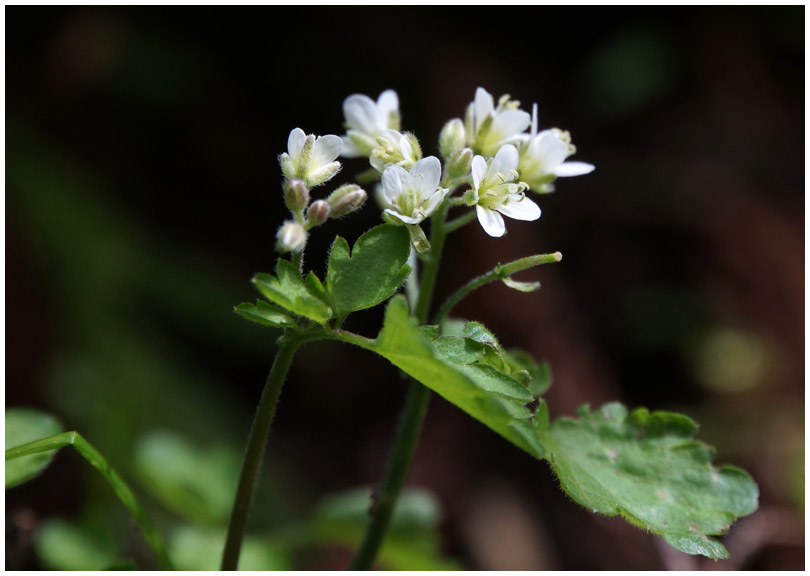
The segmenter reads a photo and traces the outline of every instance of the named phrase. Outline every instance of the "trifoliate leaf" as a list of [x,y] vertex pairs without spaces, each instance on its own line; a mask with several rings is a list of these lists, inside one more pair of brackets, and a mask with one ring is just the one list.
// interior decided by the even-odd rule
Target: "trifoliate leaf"
[[326,300],[326,294],[321,283],[313,273],[309,274],[305,282],[297,268],[291,262],[279,258],[276,268],[276,277],[265,273],[256,274],[252,280],[258,291],[266,298],[275,304],[296,315],[308,318],[322,324],[333,317],[333,312]]
[[[433,341],[428,339],[410,316],[405,299],[399,297],[392,300],[388,306],[382,331],[376,340],[358,343],[383,356],[403,371],[463,410],[517,446],[536,457],[541,457],[544,453],[540,438],[546,433],[545,425],[547,420],[536,421],[532,412],[525,405],[534,399],[524,384],[490,365],[479,361],[493,348],[471,338],[443,337]],[[480,325],[475,325],[472,332],[480,340],[497,345],[493,336]]]
[[[5,411],[5,450],[57,434],[63,429],[60,423],[53,417],[41,411],[30,409],[12,408]],[[46,468],[53,458],[55,451],[47,451],[26,456],[5,462],[5,485],[6,489],[19,485],[33,478]]]
[[381,303],[393,295],[402,284],[410,271],[407,261],[410,250],[410,237],[405,227],[384,224],[371,229],[359,238],[350,253],[348,243],[342,238],[337,236],[330,252],[327,276],[327,285],[337,317],[342,318],[354,311],[365,309]]
[[246,319],[259,324],[275,327],[288,327],[296,325],[295,319],[286,312],[259,299],[256,304],[248,303],[244,303],[240,304],[234,308],[235,312]]
[[576,501],[595,512],[611,515],[621,515],[633,524],[660,535],[675,548],[690,554],[699,554],[715,559],[726,558],[728,554],[724,547],[709,536],[724,534],[738,517],[750,514],[757,508],[758,488],[746,471],[730,466],[712,467],[713,449],[693,439],[698,426],[686,416],[668,412],[649,412],[642,408],[630,412],[621,404],[608,404],[593,413],[586,406],[579,410],[580,419],[560,418],[553,423],[550,430],[551,440],[547,457],[558,476],[565,491]]

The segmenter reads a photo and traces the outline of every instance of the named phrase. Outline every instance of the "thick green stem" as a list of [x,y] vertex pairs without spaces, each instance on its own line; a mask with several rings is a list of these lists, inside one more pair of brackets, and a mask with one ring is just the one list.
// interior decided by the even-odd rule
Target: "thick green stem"
[[[360,547],[351,565],[351,570],[367,570],[371,569],[387,531],[397,499],[405,480],[421,430],[430,397],[430,389],[415,381],[410,384],[405,406],[401,414],[392,448],[381,483],[373,497],[373,503],[369,511],[370,519]],[[426,323],[436,282],[441,255],[447,233],[445,227],[446,209],[435,212],[431,227],[431,251],[422,258],[425,264],[422,273],[418,299],[414,314],[421,325]]]
[[293,358],[299,346],[313,337],[298,333],[294,333],[283,338],[266,382],[248,439],[244,461],[241,471],[234,504],[231,515],[221,567],[222,570],[237,570],[241,547],[247,524],[248,516],[256,484],[263,455],[281,391]]

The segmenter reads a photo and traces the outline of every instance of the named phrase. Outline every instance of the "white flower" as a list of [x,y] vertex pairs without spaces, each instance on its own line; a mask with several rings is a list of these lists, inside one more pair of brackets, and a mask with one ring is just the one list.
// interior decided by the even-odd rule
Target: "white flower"
[[489,165],[481,155],[473,157],[471,168],[473,183],[472,191],[479,222],[489,235],[495,237],[503,236],[506,231],[502,215],[518,220],[531,221],[538,219],[541,214],[540,208],[531,200],[525,197],[526,183],[517,182],[519,157],[517,149],[511,145],[504,145],[499,149]]
[[279,160],[284,176],[289,179],[300,179],[310,188],[322,184],[332,178],[341,168],[340,162],[335,161],[340,154],[343,146],[341,138],[334,135],[327,135],[318,137],[313,134],[307,135],[301,128],[296,128],[290,132],[288,140],[288,152],[280,155]]
[[382,174],[382,193],[383,199],[387,206],[383,213],[383,217],[386,221],[396,224],[419,224],[439,206],[449,191],[438,186],[441,176],[441,164],[437,157],[431,156],[420,160],[414,164],[410,171],[396,165],[389,166]]
[[480,87],[476,91],[474,101],[468,105],[465,120],[465,128],[468,144],[475,152],[484,156],[493,156],[504,144],[517,143],[525,139],[525,135],[520,134],[530,126],[531,118],[526,111],[518,110],[519,102],[510,100],[509,96],[505,95],[501,97],[496,108],[492,95]]
[[520,153],[519,170],[522,180],[526,182],[533,191],[540,192],[550,192],[554,189],[550,183],[558,177],[565,177],[583,175],[591,172],[596,168],[592,165],[582,162],[565,162],[566,158],[574,154],[576,149],[570,142],[570,134],[566,131],[553,129],[537,132],[537,104],[533,108],[531,134],[528,140],[521,148]]
[[343,107],[347,134],[342,137],[344,145],[342,155],[347,158],[367,157],[371,155],[372,150],[378,146],[377,139],[386,130],[400,130],[399,106],[398,97],[395,91],[387,90],[381,93],[376,103],[368,96],[357,94],[351,95],[344,100]]
[[393,129],[386,129],[381,132],[377,139],[377,145],[372,151],[370,157],[370,164],[379,172],[383,172],[388,166],[397,165],[407,170],[411,168],[421,157],[421,149],[414,135],[409,133],[403,134]]

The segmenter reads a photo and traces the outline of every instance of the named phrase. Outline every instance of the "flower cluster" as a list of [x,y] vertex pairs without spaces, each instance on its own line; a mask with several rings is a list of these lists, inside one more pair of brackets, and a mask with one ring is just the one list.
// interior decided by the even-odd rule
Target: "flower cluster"
[[313,134],[308,135],[300,128],[295,128],[289,133],[287,151],[279,156],[279,162],[285,179],[282,185],[286,207],[290,209],[293,219],[284,222],[277,232],[277,250],[283,252],[302,253],[306,245],[309,229],[322,224],[330,218],[338,218],[356,210],[366,201],[367,193],[357,185],[349,184],[339,187],[324,200],[316,200],[310,204],[310,189],[324,184],[333,178],[341,169],[341,163],[335,159],[343,153],[344,141],[336,135],[317,136]]
[[446,123],[439,136],[439,151],[443,162],[436,156],[423,157],[421,146],[413,133],[402,131],[398,95],[392,90],[383,91],[376,101],[365,95],[353,94],[343,102],[346,135],[315,136],[297,128],[290,133],[287,152],[278,157],[286,180],[284,186],[286,203],[294,217],[279,229],[278,244],[280,251],[301,252],[305,246],[308,230],[331,218],[338,217],[357,209],[366,199],[366,192],[354,184],[341,187],[324,200],[317,200],[310,205],[309,190],[326,183],[340,171],[341,165],[337,158],[367,158],[371,168],[365,177],[378,180],[377,195],[385,222],[408,227],[415,248],[422,253],[430,248],[420,224],[438,211],[460,206],[475,207],[475,214],[484,231],[492,237],[502,237],[506,232],[505,217],[531,222],[542,215],[539,206],[526,195],[529,191],[540,194],[553,191],[555,178],[587,174],[595,168],[590,164],[566,161],[575,151],[569,133],[555,128],[539,131],[536,103],[531,115],[520,108],[520,103],[506,94],[496,101],[490,93],[479,87],[462,120],[455,118]]

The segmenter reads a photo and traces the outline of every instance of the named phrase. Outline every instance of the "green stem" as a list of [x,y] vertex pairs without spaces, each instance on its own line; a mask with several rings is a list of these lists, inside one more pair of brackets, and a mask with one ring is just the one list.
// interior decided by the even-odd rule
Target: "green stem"
[[228,529],[221,567],[222,570],[237,570],[240,551],[247,525],[248,516],[263,456],[282,387],[297,349],[305,342],[317,338],[312,333],[308,334],[295,332],[284,336],[267,378],[249,435],[233,508]]
[[[394,442],[381,483],[374,495],[372,505],[369,511],[370,518],[360,547],[351,565],[351,570],[370,570],[373,565],[390,523],[394,508],[407,474],[420,433],[430,398],[430,390],[414,380],[410,385],[405,405],[401,414],[395,436]],[[431,229],[431,251],[423,256],[424,266],[421,278],[418,300],[415,309],[415,315],[420,324],[424,324],[427,319],[436,282],[441,255],[447,233],[445,227],[446,207],[433,215]]]
[[118,473],[113,469],[102,455],[77,432],[73,431],[59,434],[6,450],[6,461],[33,454],[52,451],[71,446],[90,464],[96,469],[107,482],[136,523],[163,570],[174,570],[164,542],[160,534],[155,528],[145,510],[138,502],[134,494]]
[[471,292],[489,283],[509,277],[517,272],[548,263],[558,262],[562,259],[562,255],[559,251],[551,254],[535,255],[519,259],[504,265],[499,265],[487,273],[475,278],[460,288],[445,301],[437,312],[434,318],[434,323],[440,324],[458,303]]
[[477,214],[475,210],[470,210],[463,215],[449,222],[445,225],[445,229],[446,233],[452,232],[462,227],[477,218]]

